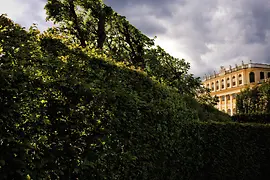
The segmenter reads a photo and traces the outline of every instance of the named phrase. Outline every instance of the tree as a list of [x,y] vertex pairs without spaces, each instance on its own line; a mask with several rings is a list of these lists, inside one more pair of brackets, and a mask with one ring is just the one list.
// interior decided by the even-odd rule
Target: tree
[[87,45],[90,49],[95,47],[101,50],[109,56],[118,61],[122,61],[128,66],[134,66],[148,73],[149,77],[156,78],[161,82],[178,89],[179,93],[189,94],[195,96],[201,84],[199,78],[194,78],[193,75],[188,73],[190,66],[184,59],[175,58],[170,55],[163,49],[159,46],[155,47],[154,39],[151,39],[142,33],[128,22],[125,17],[120,15],[107,6],[101,1],[85,0],[81,1],[75,0],[49,0],[45,7],[47,14],[47,19],[53,20],[56,23],[60,23],[60,30],[63,34],[69,32],[70,34],[75,36],[75,42],[78,40],[84,49]]
[[267,113],[270,113],[270,82],[268,81],[263,83],[262,83],[260,87],[259,88],[259,97],[260,95],[259,103],[259,107],[260,111]]
[[201,104],[205,104],[213,107],[217,105],[218,101],[219,101],[217,96],[212,97],[210,93],[211,91],[212,90],[202,87],[200,89],[199,87],[196,97],[197,101],[201,103]]
[[260,85],[252,88],[249,87],[245,89],[238,94],[236,100],[236,106],[238,113],[242,113],[246,114],[253,113],[270,113],[270,88],[270,83],[268,82],[264,82]]
[[82,48],[94,42],[90,42],[89,40],[96,41],[96,48],[102,49],[106,38],[106,34],[105,29],[107,18],[112,15],[113,12],[111,8],[106,6],[102,1],[98,0],[85,0],[81,1],[77,0],[48,0],[48,1],[45,7],[48,16],[47,17],[48,20],[52,20],[56,23],[60,23],[60,25],[63,29],[67,29],[72,34],[80,41]]
[[175,58],[170,55],[163,49],[159,46],[156,47],[149,50],[148,49],[145,58],[146,56],[146,70],[149,75],[154,77],[156,78],[161,82],[163,82],[172,87],[176,88],[180,94],[188,94],[192,96],[196,96],[199,89],[201,89],[201,82],[199,78],[194,78],[192,74],[189,74],[190,64],[183,59],[181,59]]

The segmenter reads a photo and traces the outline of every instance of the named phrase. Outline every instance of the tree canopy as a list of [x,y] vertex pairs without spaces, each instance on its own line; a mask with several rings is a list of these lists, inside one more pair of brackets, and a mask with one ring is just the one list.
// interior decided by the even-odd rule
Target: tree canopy
[[65,33],[72,42],[79,43],[82,48],[96,48],[100,50],[108,56],[118,61],[123,62],[128,66],[134,66],[135,68],[139,68],[146,72],[149,76],[159,80],[161,82],[178,89],[179,92],[183,94],[189,94],[195,96],[197,93],[198,89],[202,89],[200,80],[189,73],[190,65],[189,63],[182,59],[175,58],[168,54],[165,50],[160,47],[155,45],[154,40],[146,36],[139,30],[129,23],[127,19],[116,12],[110,7],[106,5],[101,1],[85,0],[48,0],[48,1],[45,7],[47,14],[47,19],[59,24],[59,29],[58,33]]
[[236,104],[237,112],[241,114],[261,113],[270,113],[270,82],[268,81],[266,81],[261,84],[251,88],[249,87],[245,89],[238,94],[236,100],[237,103]]

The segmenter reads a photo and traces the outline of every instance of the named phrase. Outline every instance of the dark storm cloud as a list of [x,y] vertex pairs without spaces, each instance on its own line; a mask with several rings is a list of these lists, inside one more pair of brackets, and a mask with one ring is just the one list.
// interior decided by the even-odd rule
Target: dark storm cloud
[[[154,36],[162,33],[162,34],[166,33],[166,27],[158,20],[161,19],[168,18],[173,16],[172,6],[178,1],[176,0],[171,0],[170,3],[167,3],[163,0],[150,0],[146,1],[142,0],[104,0],[105,4],[109,5],[110,6],[117,12],[122,15],[126,16],[130,22],[144,33],[150,36]],[[184,3],[184,0],[181,0],[182,4]]]
[[144,18],[134,19],[132,20],[132,24],[137,28],[143,31],[143,33],[147,34],[148,36],[153,37],[158,34],[165,34],[167,30],[167,26],[166,28],[165,26],[154,19],[150,17],[142,17]]
[[[172,10],[171,12],[171,5],[174,5],[175,3],[180,4],[185,4],[186,0],[172,0],[168,1],[160,0],[104,0],[105,3],[110,6],[113,7],[116,11],[121,13],[122,12],[126,10],[124,9],[132,9],[134,6],[143,5],[150,7],[155,12],[154,14],[158,17],[162,17],[166,16],[168,17],[172,16],[173,12]],[[140,12],[140,9],[137,9],[138,12]]]
[[[218,70],[221,65],[229,66],[241,63],[242,60],[248,63],[250,58],[255,62],[266,62],[270,63],[270,57],[268,52],[270,47],[270,0],[264,0],[257,1],[251,0],[206,0],[202,1],[192,0],[188,1],[176,0],[171,1],[157,0],[106,0],[105,2],[121,14],[126,16],[129,21],[145,33],[152,36],[155,35],[165,37],[169,40],[173,40],[175,47],[174,51],[179,51],[188,56],[186,60],[190,62],[192,66],[192,71],[197,75],[201,75],[210,71]],[[156,17],[156,21],[152,19],[147,19],[147,16]],[[168,29],[160,31],[164,26]],[[137,19],[144,19],[142,22]],[[171,50],[164,47],[167,51]]]
[[[246,23],[242,25],[245,26],[247,32],[246,33],[246,42],[249,43],[267,43],[267,34],[270,28],[270,3],[266,1],[247,1],[245,5],[243,2],[243,8],[247,8],[251,11],[243,14],[243,15],[240,19],[242,18],[244,20],[241,22]],[[251,34],[249,30],[249,29],[251,28]]]

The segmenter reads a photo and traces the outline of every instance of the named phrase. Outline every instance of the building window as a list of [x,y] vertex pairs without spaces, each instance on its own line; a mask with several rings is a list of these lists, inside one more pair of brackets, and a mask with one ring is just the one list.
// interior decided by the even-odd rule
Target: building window
[[242,83],[242,75],[240,73],[238,76],[239,81],[239,85],[242,85],[243,81]]
[[222,84],[221,82],[222,86],[222,90],[223,89],[225,88],[224,79],[222,79]]
[[219,81],[216,81],[216,90],[219,90]]
[[265,72],[260,72],[260,79],[264,79],[265,78],[264,73]]
[[230,87],[230,78],[227,78],[227,87]]
[[233,115],[236,114],[236,108],[233,108]]
[[236,94],[232,94],[232,98],[235,99],[236,99]]
[[229,100],[230,100],[230,95],[226,95],[226,99]]
[[221,100],[224,101],[225,101],[225,96],[221,96]]
[[267,78],[270,78],[270,72],[267,73]]
[[207,85],[207,89],[210,89],[210,85],[208,83]]
[[230,116],[231,114],[231,109],[228,109],[227,112]]
[[234,75],[232,78],[232,86],[235,86],[236,84],[236,79]]
[[255,81],[255,73],[254,72],[250,72],[249,75],[250,83],[256,82]]
[[214,82],[212,82],[211,89],[213,92],[214,90]]

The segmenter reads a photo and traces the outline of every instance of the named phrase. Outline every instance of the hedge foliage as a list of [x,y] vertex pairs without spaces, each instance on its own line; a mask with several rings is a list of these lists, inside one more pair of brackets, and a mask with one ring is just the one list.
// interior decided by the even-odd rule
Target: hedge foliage
[[[191,97],[179,94],[177,90],[152,80],[143,73],[127,68],[116,63],[97,51],[90,49],[83,49],[75,44],[64,44],[62,39],[47,32],[41,34],[33,26],[28,33],[3,15],[0,18],[1,26],[0,37],[1,41],[0,102],[1,109],[0,118],[1,125],[0,130],[1,147],[0,160],[1,164],[0,175],[3,179],[20,179],[27,176],[37,179],[72,179],[76,178],[83,179],[119,179],[119,177],[142,178],[150,178],[151,171],[165,169],[164,162],[175,140],[175,136],[185,121],[199,120],[199,114],[194,105],[201,111],[205,110]],[[153,147],[157,153],[153,154]]]
[[233,116],[232,117],[232,118],[234,122],[249,123],[270,123],[270,114],[268,113],[251,113],[247,114],[237,114]]
[[175,89],[150,79],[145,73],[133,70],[113,61],[98,51],[89,49],[83,49],[74,44],[65,44],[62,39],[54,36],[48,32],[41,34],[34,27],[27,32],[4,16],[0,16],[0,56],[0,124],[0,178],[5,179],[131,179],[255,179],[267,175],[269,164],[269,140],[270,132],[268,126],[245,126],[237,124],[229,124],[206,122],[201,121],[220,119],[227,120],[226,116],[205,105],[199,104],[193,97],[182,95]]
[[270,175],[269,169],[270,165],[270,126],[268,125],[232,123],[224,123],[208,122],[206,123],[194,123],[188,124],[181,130],[177,144],[178,151],[171,160],[171,164],[167,167],[175,169],[171,170],[178,175],[173,179],[246,179],[244,180],[268,179]]

